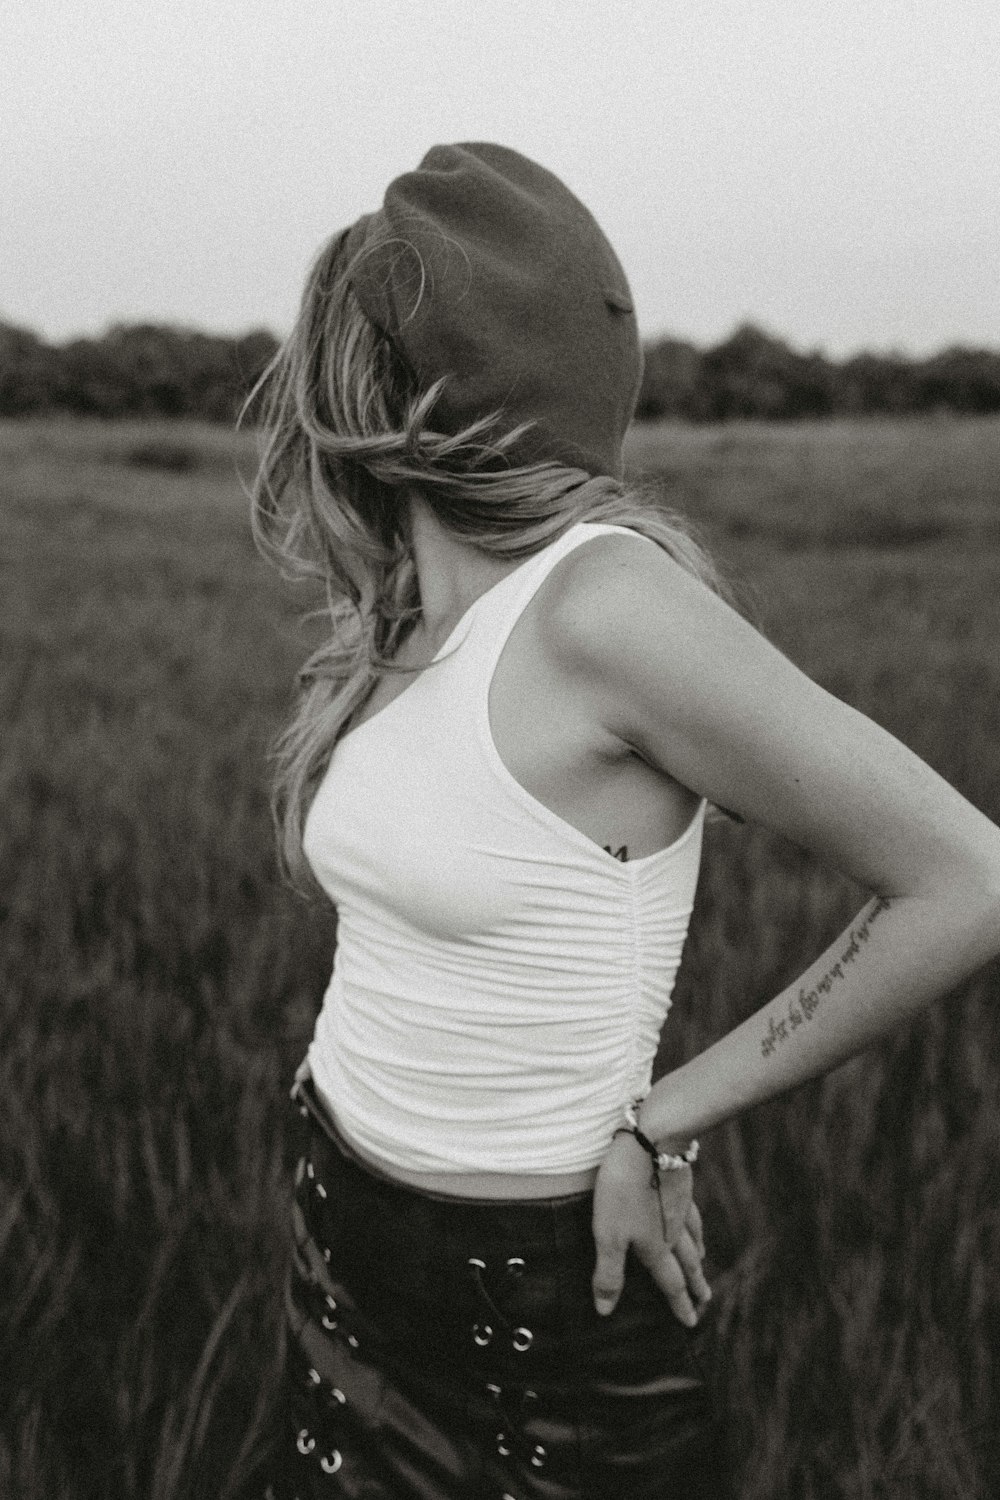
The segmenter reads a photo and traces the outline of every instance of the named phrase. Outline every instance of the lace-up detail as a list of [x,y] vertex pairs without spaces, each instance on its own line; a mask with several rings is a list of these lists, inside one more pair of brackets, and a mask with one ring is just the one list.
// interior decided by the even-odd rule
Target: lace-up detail
[[[510,1336],[510,1343],[515,1352],[524,1353],[530,1348],[534,1337],[532,1330],[524,1326],[514,1326],[506,1317],[486,1284],[486,1262],[478,1257],[470,1257],[467,1263],[477,1292],[486,1306],[488,1314]],[[495,1325],[487,1320],[473,1324],[473,1340],[479,1347],[485,1347],[493,1341]],[[508,1257],[503,1270],[504,1276],[509,1280],[518,1281],[525,1271],[525,1263],[521,1256]]]
[[[534,1342],[534,1331],[523,1324],[515,1324],[502,1307],[503,1292],[522,1279],[528,1267],[523,1256],[508,1256],[491,1278],[485,1260],[477,1256],[469,1257],[467,1264],[472,1283],[483,1308],[483,1315],[472,1326],[473,1343],[481,1350],[489,1347],[499,1333],[515,1354],[527,1354]],[[538,1402],[538,1393],[528,1386],[491,1379],[485,1381],[485,1389],[496,1415],[495,1450],[501,1459],[519,1458],[535,1469],[543,1468],[547,1456],[545,1446],[525,1435],[524,1428]]]
[[291,1274],[286,1288],[288,1412],[273,1500],[385,1499],[418,1492],[428,1500],[567,1500],[577,1495],[626,1493],[673,1493],[724,1500],[705,1389],[689,1354],[690,1337],[650,1281],[628,1287],[613,1318],[598,1320],[590,1292],[593,1252],[590,1195],[485,1206],[413,1191],[373,1172],[337,1132],[310,1083],[297,1092],[314,1125],[296,1176]]

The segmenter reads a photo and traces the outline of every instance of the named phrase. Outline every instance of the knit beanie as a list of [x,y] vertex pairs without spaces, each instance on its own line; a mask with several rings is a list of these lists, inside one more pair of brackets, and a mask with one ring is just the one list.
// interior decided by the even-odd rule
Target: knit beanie
[[433,146],[416,169],[391,181],[381,209],[358,220],[345,235],[351,285],[369,319],[390,339],[423,390],[443,376],[448,381],[432,415],[433,427],[450,435],[498,409],[505,433],[526,421],[534,424],[507,453],[511,465],[551,460],[598,475],[622,476],[624,434],[634,412],[642,370],[642,355],[628,282],[613,250],[588,210],[555,175],[513,150],[492,143]]

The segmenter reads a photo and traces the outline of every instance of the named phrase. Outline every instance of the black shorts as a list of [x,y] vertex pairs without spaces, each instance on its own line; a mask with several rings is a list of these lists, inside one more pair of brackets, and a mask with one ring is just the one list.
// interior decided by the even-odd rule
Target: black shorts
[[595,1258],[589,1193],[543,1200],[470,1200],[422,1192],[372,1170],[344,1142],[308,1080],[295,1091],[309,1133],[296,1178],[293,1261],[287,1289],[286,1435],[273,1495],[288,1500],[602,1500],[721,1500],[728,1492],[723,1445],[712,1413],[701,1355],[705,1329],[688,1330],[678,1321],[643,1266],[630,1255],[624,1290],[613,1315],[599,1317],[590,1292]]

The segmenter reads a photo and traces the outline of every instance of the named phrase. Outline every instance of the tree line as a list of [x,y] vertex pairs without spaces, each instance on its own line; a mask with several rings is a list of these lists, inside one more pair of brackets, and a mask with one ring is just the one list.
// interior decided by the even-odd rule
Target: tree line
[[[923,359],[863,352],[837,362],[820,352],[802,353],[752,324],[743,324],[720,344],[701,350],[688,342],[664,336],[645,343],[645,371],[636,414],[641,421],[669,418],[698,422],[739,418],[784,419],[868,414],[989,413],[1000,411],[1000,352],[955,346]],[[31,331],[0,323],[0,417],[64,412],[89,417],[197,417],[230,423],[278,346],[273,334],[260,328],[233,338],[160,324],[114,325],[100,336],[50,344]]]
[[864,351],[837,362],[818,352],[804,354],[751,324],[741,325],[724,342],[702,351],[690,343],[665,337],[645,345],[645,369],[637,413],[640,419],[678,418],[693,421],[722,421],[734,418],[785,419],[876,414],[991,413],[1000,411],[1000,352],[955,346],[923,359]]
[[103,418],[138,417],[194,417],[223,422],[232,422],[250,390],[279,345],[267,330],[254,330],[234,338],[159,324],[114,325],[99,337],[76,338],[60,345],[49,344],[27,329],[0,324],[0,416],[60,413]]

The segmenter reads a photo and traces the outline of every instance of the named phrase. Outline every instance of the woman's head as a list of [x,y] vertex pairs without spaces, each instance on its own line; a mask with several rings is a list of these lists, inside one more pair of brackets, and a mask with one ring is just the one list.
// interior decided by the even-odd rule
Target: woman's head
[[304,667],[298,712],[277,746],[276,808],[286,863],[301,874],[301,829],[305,808],[332,745],[420,613],[419,583],[409,542],[409,496],[417,492],[445,528],[493,556],[526,557],[582,518],[631,525],[657,540],[693,571],[712,582],[712,566],[675,520],[624,491],[622,447],[641,379],[642,358],[627,283],[613,252],[588,211],[551,173],[502,146],[433,147],[416,170],[390,183],[382,208],[330,239],[311,268],[294,328],[259,384],[266,441],[253,496],[254,536],[287,574],[321,578],[327,587],[328,638]]
[[584,485],[593,477],[586,469],[551,458],[527,458],[524,452],[532,424],[515,420],[503,407],[456,419],[456,401],[444,411],[444,397],[457,383],[449,373],[421,380],[408,356],[415,343],[386,333],[364,310],[357,284],[373,277],[364,264],[386,248],[384,239],[359,245],[346,230],[325,245],[310,270],[294,327],[259,386],[266,443],[256,487],[254,517],[258,540],[289,563],[312,557],[312,571],[329,580],[335,592],[360,605],[374,571],[407,559],[408,495],[418,490],[442,523],[461,538],[516,555],[539,545],[531,524],[549,512],[552,500]]
[[441,431],[454,433],[495,411],[506,430],[529,424],[507,458],[514,463],[552,462],[621,480],[623,471],[622,443],[636,404],[642,371],[642,354],[628,281],[610,245],[588,210],[556,176],[513,150],[487,143],[432,147],[415,171],[401,175],[388,186],[381,210],[358,221],[347,234],[345,248],[352,261],[351,284],[368,318],[391,339],[423,390],[445,379],[434,417]]
[[[613,251],[587,210],[552,173],[499,145],[433,147],[418,168],[389,184],[382,208],[330,239],[310,271],[296,325],[263,383],[272,442],[264,460],[260,493],[276,503],[282,493],[319,483],[324,512],[342,511],[333,554],[325,546],[323,517],[307,504],[299,523],[316,529],[324,569],[347,596],[357,599],[362,581],[344,574],[348,528],[367,564],[394,546],[407,486],[418,486],[445,526],[473,541],[502,526],[512,543],[532,518],[516,501],[518,489],[566,492],[597,476],[621,481],[623,439],[636,402],[643,361],[627,282]],[[274,527],[261,526],[262,537],[273,539]]]

